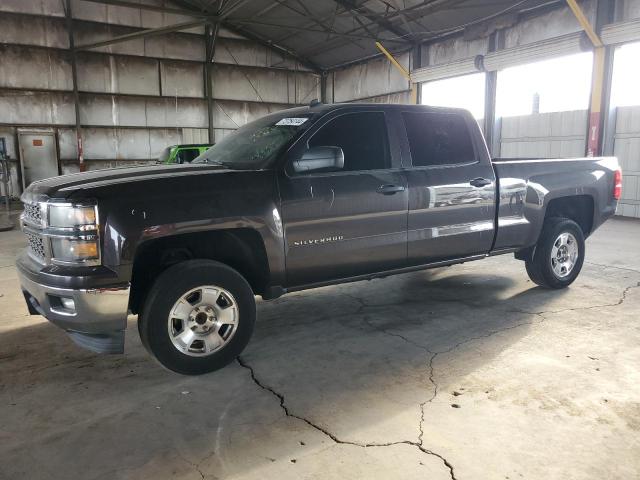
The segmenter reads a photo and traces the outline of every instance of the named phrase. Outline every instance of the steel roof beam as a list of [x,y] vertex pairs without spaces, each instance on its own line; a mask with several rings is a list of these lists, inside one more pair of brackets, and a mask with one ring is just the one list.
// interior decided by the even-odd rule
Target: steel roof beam
[[321,74],[325,69],[305,57],[298,54],[298,53],[278,44],[264,38],[254,33],[249,31],[242,27],[225,21],[222,26],[233,32],[257,43],[281,55],[289,57],[297,61],[302,65],[316,73]]
[[[412,35],[411,34],[396,26],[386,18],[378,15],[362,5],[357,5],[354,0],[333,0],[338,4],[354,15],[360,16],[364,17],[373,23],[401,38],[406,38]],[[363,28],[367,29],[364,25]]]
[[183,30],[203,25],[209,22],[213,22],[217,21],[218,17],[210,17],[186,22],[182,22],[177,24],[149,29],[147,29],[118,36],[102,41],[88,44],[78,45],[75,50],[87,50],[101,47],[123,42],[140,38],[145,38],[151,36],[156,36]]

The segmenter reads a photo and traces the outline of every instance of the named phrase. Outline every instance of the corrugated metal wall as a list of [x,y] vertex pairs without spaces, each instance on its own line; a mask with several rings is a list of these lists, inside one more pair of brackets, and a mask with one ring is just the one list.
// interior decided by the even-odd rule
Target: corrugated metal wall
[[501,119],[500,150],[499,157],[517,158],[540,157],[548,158],[579,157],[585,155],[588,111],[584,110],[559,112],[528,115],[524,116],[506,117]]
[[[78,53],[78,88],[80,92],[80,120],[83,127],[84,153],[88,170],[127,163],[152,161],[169,144],[208,141],[208,117],[204,73],[205,47],[202,27],[184,32],[133,40]],[[63,8],[61,0],[1,0],[0,7],[0,135],[6,137],[11,157],[17,159],[16,128],[32,126],[52,127],[57,135],[62,173],[78,171],[71,61]],[[293,61],[225,30],[220,30],[212,70],[213,122],[215,140],[251,120],[270,112],[305,103],[320,96],[320,77]],[[191,20],[186,16],[72,0],[76,45],[85,44],[148,28],[163,26]],[[18,193],[17,166],[14,162],[14,193]],[[162,0],[145,0],[159,5],[170,4]]]
[[640,105],[630,107],[618,107],[617,110],[614,143],[614,153],[619,159],[623,172],[623,191],[622,198],[617,211],[618,215],[640,218]]
[[[408,80],[385,58],[380,58],[365,63],[357,64],[336,71],[329,74],[327,81],[328,88],[327,93],[328,100],[334,103],[347,102],[408,103],[410,99],[410,86]],[[410,69],[411,56],[408,52],[397,56],[397,60],[406,68]]]

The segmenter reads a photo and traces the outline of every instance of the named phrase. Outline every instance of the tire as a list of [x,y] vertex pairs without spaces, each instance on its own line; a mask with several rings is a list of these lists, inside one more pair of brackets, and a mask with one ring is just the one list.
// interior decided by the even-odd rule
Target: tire
[[[585,256],[585,246],[584,235],[579,225],[572,220],[562,217],[552,217],[545,220],[544,226],[531,258],[525,261],[526,269],[531,280],[538,285],[546,288],[555,289],[565,288],[575,281],[581,270]],[[574,258],[572,254],[574,246],[577,247],[577,253],[573,262],[566,262],[557,260],[568,260]],[[562,251],[563,241],[568,241],[566,249]],[[555,261],[552,260],[553,253]],[[561,247],[554,250],[557,246]]]
[[221,263],[209,260],[189,260],[170,267],[157,278],[145,300],[138,326],[143,345],[163,366],[175,372],[187,375],[199,375],[220,369],[232,362],[248,344],[254,328],[256,309],[254,295],[249,284],[237,271]]

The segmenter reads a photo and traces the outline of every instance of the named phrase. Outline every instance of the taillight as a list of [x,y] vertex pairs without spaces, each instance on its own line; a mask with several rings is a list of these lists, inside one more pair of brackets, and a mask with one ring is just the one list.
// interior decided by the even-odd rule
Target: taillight
[[619,200],[620,200],[622,193],[622,174],[621,169],[619,169],[614,172],[614,184],[613,195],[614,199]]

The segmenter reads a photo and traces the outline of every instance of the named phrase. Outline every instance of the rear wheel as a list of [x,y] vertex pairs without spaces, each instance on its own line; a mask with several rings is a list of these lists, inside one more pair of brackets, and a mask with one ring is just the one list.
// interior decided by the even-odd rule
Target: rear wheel
[[238,272],[223,264],[208,260],[191,260],[172,266],[159,276],[146,299],[139,323],[139,329],[142,341],[147,350],[166,368],[184,374],[195,375],[210,372],[221,368],[233,361],[247,345],[253,330],[255,319],[255,300],[250,286]]
[[561,217],[553,217],[546,220],[544,227],[534,251],[532,258],[526,260],[526,270],[531,280],[542,287],[558,289],[567,287],[576,279],[580,272],[584,261],[585,251],[584,235],[579,225],[575,222],[569,219]]

